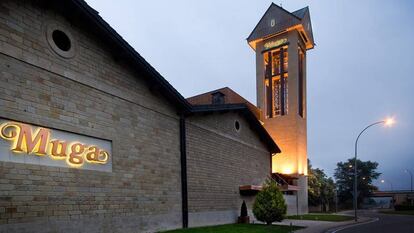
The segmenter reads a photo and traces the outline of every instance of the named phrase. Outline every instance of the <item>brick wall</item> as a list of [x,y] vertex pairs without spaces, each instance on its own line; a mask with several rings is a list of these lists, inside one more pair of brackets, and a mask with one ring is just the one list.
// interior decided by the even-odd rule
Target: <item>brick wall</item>
[[[262,142],[258,138],[257,133],[251,130],[246,120],[235,112],[227,112],[218,114],[198,115],[188,118],[187,123],[187,149],[189,214],[189,222],[190,226],[232,223],[236,222],[239,214],[242,201],[246,200],[249,209],[249,215],[253,216],[251,209],[253,197],[243,196],[239,195],[239,185],[261,185],[270,173],[270,153]],[[234,125],[235,120],[239,121],[241,127],[237,132]]]
[[[105,139],[112,141],[112,172],[104,172],[0,162],[0,232],[147,232],[162,229],[176,228],[181,226],[181,196],[180,179],[179,126],[176,111],[165,99],[149,91],[144,79],[122,63],[115,61],[102,42],[91,32],[85,31],[50,10],[41,9],[28,1],[1,1],[0,9],[0,117],[78,133]],[[68,59],[60,57],[52,51],[45,38],[44,27],[49,22],[56,22],[67,28],[74,36],[77,48],[75,57]]]
[[[37,6],[30,1],[17,0],[0,2],[0,117],[109,140],[112,142],[112,172],[106,172],[4,162],[0,162],[0,232],[148,232],[181,227],[181,204],[179,126],[177,111],[166,99],[149,90],[145,79],[121,61],[114,61],[114,54],[107,50],[107,45],[90,30],[69,21],[55,12]],[[253,198],[239,196],[239,185],[250,184],[261,184],[270,173],[270,156],[268,150],[245,120],[236,113],[229,112],[224,114],[194,115],[187,120],[188,177],[190,225],[205,225],[235,222],[243,199],[251,206]],[[72,34],[76,48],[75,56],[68,59],[61,57],[52,50],[46,40],[45,27],[50,23],[57,23]],[[240,132],[233,129],[236,118],[241,124]]]

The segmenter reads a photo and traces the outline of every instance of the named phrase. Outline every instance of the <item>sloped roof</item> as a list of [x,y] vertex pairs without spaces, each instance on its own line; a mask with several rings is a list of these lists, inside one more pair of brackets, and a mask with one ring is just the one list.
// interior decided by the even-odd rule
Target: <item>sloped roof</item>
[[181,111],[187,112],[190,111],[191,106],[179,92],[157,71],[131,46],[100,16],[98,12],[92,8],[83,0],[62,0],[58,1],[52,0],[38,0],[38,2],[41,6],[51,8],[55,10],[72,22],[75,22],[82,27],[86,27],[93,32],[98,34],[103,41],[108,44],[108,49],[112,50],[116,58],[121,59],[125,61],[141,74],[142,78],[146,80],[152,90],[156,90],[175,106]]
[[253,104],[228,87],[224,87],[219,89],[200,94],[192,97],[187,98],[187,101],[194,106],[195,105],[207,105],[212,104],[212,94],[216,93],[218,92],[223,94],[225,99],[225,104],[246,104],[246,105],[256,116],[260,121],[261,117],[261,112],[259,108],[258,108]]
[[304,8],[298,10],[291,13],[297,17],[300,17],[298,18],[302,19],[307,11],[309,11],[309,8],[308,7],[304,7]]
[[[292,26],[299,24],[301,19],[289,12],[283,8],[273,3],[272,3],[266,11],[247,39],[249,42],[257,39],[265,37],[268,35],[275,34],[284,30]],[[275,20],[275,24],[273,27],[269,24],[273,18]]]
[[273,3],[272,3],[266,11],[253,30],[248,37],[247,40],[250,45],[253,49],[256,49],[256,42],[262,40],[271,36],[276,35],[289,30],[297,30],[304,34],[308,37],[309,41],[307,41],[307,48],[313,48],[314,45],[313,36],[310,23],[309,8],[305,7],[294,12],[290,12],[279,6]]

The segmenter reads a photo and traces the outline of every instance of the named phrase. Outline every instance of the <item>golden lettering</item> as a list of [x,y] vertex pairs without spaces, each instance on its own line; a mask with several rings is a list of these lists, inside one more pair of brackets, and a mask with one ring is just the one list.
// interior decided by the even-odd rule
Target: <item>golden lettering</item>
[[63,159],[67,156],[66,152],[67,148],[67,142],[55,140],[54,140],[50,142],[52,145],[51,149],[51,153],[50,153],[53,158],[59,159]]
[[83,163],[83,158],[82,153],[83,155],[85,147],[83,144],[79,143],[75,143],[71,145],[71,154],[70,152],[67,162],[74,165],[82,165]]
[[57,139],[49,140],[51,136],[51,131],[46,128],[39,127],[33,132],[31,126],[26,124],[13,122],[7,122],[0,125],[0,137],[11,142],[11,150],[16,153],[24,153],[29,154],[34,153],[38,155],[49,155],[53,159],[66,159],[66,162],[71,166],[79,167],[83,165],[85,161],[89,163],[98,164],[107,164],[109,157],[109,153],[106,151],[94,145],[88,145],[77,142],[68,143],[67,141]]
[[267,49],[268,49],[280,46],[281,45],[286,43],[288,41],[286,40],[288,39],[284,38],[276,41],[271,41],[264,44],[264,48]]
[[[40,128],[33,134],[30,126],[25,124],[14,123],[8,125],[12,126],[17,127],[19,132],[16,132],[17,138],[14,148],[12,148],[13,151],[22,153],[23,152],[29,153],[34,153],[38,155],[46,155],[46,150],[47,142],[49,135],[49,130],[44,128]],[[12,138],[16,141],[16,136]],[[11,134],[14,135],[14,133]],[[2,130],[3,131],[4,127]]]

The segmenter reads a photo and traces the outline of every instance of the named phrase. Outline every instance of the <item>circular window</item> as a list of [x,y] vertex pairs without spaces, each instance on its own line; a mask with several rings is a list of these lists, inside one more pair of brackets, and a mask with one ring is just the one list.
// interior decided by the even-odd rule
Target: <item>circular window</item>
[[53,41],[59,49],[60,49],[64,51],[69,51],[71,47],[71,42],[68,36],[63,32],[59,30],[54,30],[52,33],[52,37]]
[[48,24],[46,30],[46,38],[48,43],[53,51],[58,55],[64,58],[70,58],[74,57],[75,53],[75,41],[73,37],[69,31],[63,26],[55,22],[51,22],[53,23]]
[[237,132],[238,131],[240,130],[240,125],[239,121],[236,120],[234,124],[234,126]]

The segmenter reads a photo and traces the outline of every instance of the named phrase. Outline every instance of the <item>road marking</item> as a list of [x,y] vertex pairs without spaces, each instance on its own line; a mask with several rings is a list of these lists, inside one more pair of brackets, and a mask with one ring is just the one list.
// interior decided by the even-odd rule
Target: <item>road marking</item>
[[336,233],[340,231],[344,230],[348,228],[353,228],[351,227],[359,226],[375,222],[379,220],[379,218],[376,218],[370,221],[356,224],[350,225],[345,226],[340,228],[333,231],[328,230],[328,231],[325,232],[327,233]]

